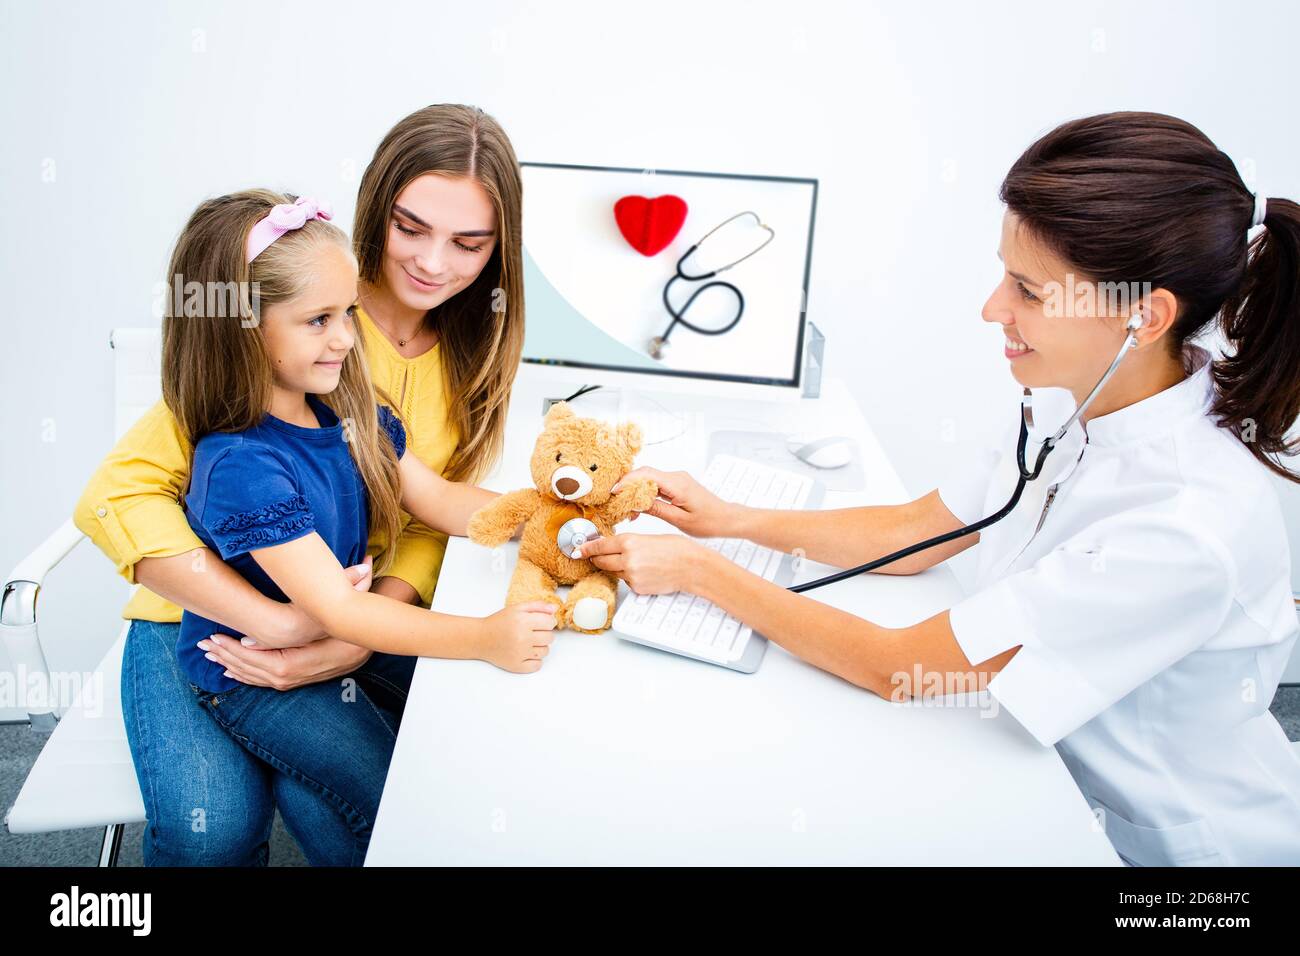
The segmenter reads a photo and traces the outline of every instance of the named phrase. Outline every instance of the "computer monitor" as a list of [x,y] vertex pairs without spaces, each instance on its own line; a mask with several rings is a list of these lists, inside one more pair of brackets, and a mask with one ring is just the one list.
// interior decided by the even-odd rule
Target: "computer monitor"
[[[797,397],[803,385],[807,295],[818,184],[816,179],[522,162],[524,275],[527,310],[524,361],[569,371],[590,370],[584,379],[595,383],[653,390]],[[655,200],[672,195],[685,202],[685,217],[673,238],[658,252],[646,244],[647,234],[674,226],[674,200],[660,200],[647,211],[638,199],[618,218],[614,208],[626,196]],[[710,281],[731,283],[743,295],[743,313],[730,331],[709,335],[675,324],[666,350],[652,344],[672,323],[669,306],[702,330],[719,330],[735,318],[740,304],[735,293],[718,285],[706,289],[686,308],[691,296]],[[711,279],[676,281],[664,292],[684,253],[724,222],[680,267],[688,277],[744,259]]]

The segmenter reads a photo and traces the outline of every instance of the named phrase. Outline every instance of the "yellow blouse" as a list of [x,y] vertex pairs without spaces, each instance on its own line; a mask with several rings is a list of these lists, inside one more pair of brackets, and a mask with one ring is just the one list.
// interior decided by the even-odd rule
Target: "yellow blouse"
[[[141,558],[175,556],[203,547],[184,516],[181,501],[189,476],[191,451],[168,407],[160,400],[124,435],[95,472],[74,509],[74,524],[104,552],[128,581],[135,583],[134,566]],[[409,449],[428,466],[442,474],[461,439],[447,416],[448,404],[442,371],[440,342],[422,355],[409,359],[401,356],[364,311],[358,308],[358,322],[373,380],[393,400],[407,430]],[[426,607],[431,603],[448,538],[404,513],[394,563],[387,573],[411,584]],[[123,618],[168,622],[180,621],[181,608],[140,586],[124,609]],[[374,555],[381,549],[372,537],[367,552]]]

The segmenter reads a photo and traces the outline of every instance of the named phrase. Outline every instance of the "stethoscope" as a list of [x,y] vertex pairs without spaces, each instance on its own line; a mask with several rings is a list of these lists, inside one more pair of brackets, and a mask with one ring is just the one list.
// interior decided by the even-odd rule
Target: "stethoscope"
[[[702,335],[719,335],[729,331],[739,322],[743,314],[745,305],[743,293],[734,284],[723,281],[711,281],[697,288],[679,310],[673,307],[669,298],[669,289],[679,280],[697,282],[710,279],[730,269],[754,255],[774,239],[774,230],[766,224],[752,211],[744,211],[730,217],[713,228],[687,250],[677,261],[675,273],[664,286],[662,298],[666,309],[672,318],[669,324],[662,334],[654,337],[647,343],[647,352],[653,358],[661,360],[665,357],[671,345],[669,338],[674,328],[679,324]],[[708,273],[697,275],[686,274],[683,263],[691,256],[714,234],[727,225],[745,216],[753,217],[759,227],[767,232],[767,238],[755,248],[739,258]],[[697,297],[705,291],[715,286],[730,290],[735,296],[737,303],[736,315],[722,328],[708,329],[697,326],[683,317]]]
[[1050,452],[1079,418],[1115,372],[1127,351],[1136,345],[1136,333],[1143,321],[1140,314],[1135,313],[1126,324],[1126,339],[1105,373],[1075,412],[1057,432],[1045,441],[1039,452],[1032,471],[1027,468],[1025,455],[1029,427],[1033,427],[1032,396],[1029,387],[1024,388],[1019,436],[1017,447],[1018,483],[1009,501],[996,513],[967,526],[917,543],[862,565],[808,582],[791,586],[787,589],[798,594],[815,589],[871,571],[916,553],[979,531],[999,521],[1011,512],[1020,499],[1026,483],[1038,477]]
[[[997,512],[977,522],[917,543],[857,567],[840,571],[822,578],[789,587],[791,592],[802,593],[866,573],[916,553],[979,531],[999,521],[1012,511],[1020,499],[1026,483],[1038,478],[1049,454],[1093,401],[1113,375],[1127,352],[1136,345],[1136,332],[1142,325],[1142,317],[1135,313],[1126,324],[1126,339],[1105,373],[1074,413],[1058,431],[1043,443],[1031,472],[1026,463],[1026,448],[1029,428],[1033,427],[1032,394],[1028,387],[1024,387],[1019,436],[1017,446],[1018,484],[1008,502]],[[557,544],[562,552],[576,558],[575,551],[586,541],[599,536],[597,527],[586,518],[573,518],[563,524],[557,536]]]

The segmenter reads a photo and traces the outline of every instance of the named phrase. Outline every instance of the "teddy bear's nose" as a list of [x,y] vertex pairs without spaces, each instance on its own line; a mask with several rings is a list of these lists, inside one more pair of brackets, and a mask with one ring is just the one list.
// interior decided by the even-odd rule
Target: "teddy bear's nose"
[[556,481],[555,486],[558,492],[563,495],[568,495],[572,494],[578,489],[579,485],[575,479],[568,477],[561,477]]

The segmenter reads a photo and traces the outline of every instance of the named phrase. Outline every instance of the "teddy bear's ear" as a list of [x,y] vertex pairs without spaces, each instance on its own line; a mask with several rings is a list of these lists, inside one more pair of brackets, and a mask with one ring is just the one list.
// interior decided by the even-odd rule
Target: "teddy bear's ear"
[[551,425],[565,419],[577,417],[566,401],[560,401],[551,406],[544,417],[544,425]]
[[629,455],[635,456],[642,448],[642,432],[640,426],[634,422],[627,422],[620,425],[618,431],[620,440],[627,449]]

